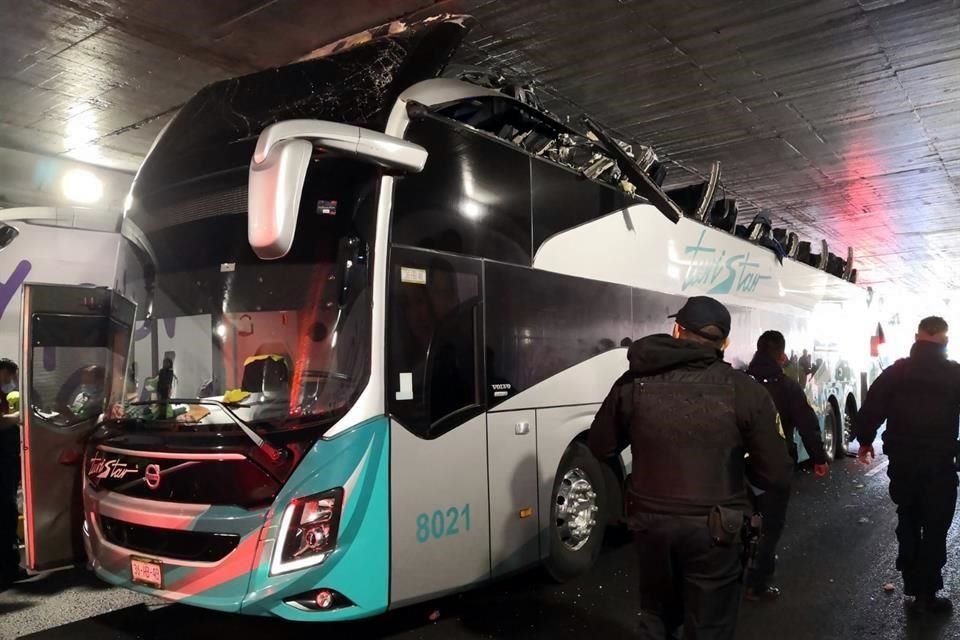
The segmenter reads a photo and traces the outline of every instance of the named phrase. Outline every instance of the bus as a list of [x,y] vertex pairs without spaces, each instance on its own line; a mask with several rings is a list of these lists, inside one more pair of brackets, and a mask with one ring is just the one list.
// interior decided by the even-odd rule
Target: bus
[[[606,525],[619,516],[623,483],[631,470],[628,449],[611,465],[594,459],[584,444],[587,429],[611,385],[627,366],[626,349],[634,337],[670,330],[669,316],[691,295],[708,294],[723,300],[733,313],[731,360],[747,362],[761,330],[779,328],[796,350],[839,335],[807,387],[820,412],[831,455],[843,450],[842,412],[859,400],[858,375],[833,375],[869,358],[867,295],[848,281],[773,251],[680,210],[660,187],[656,163],[601,131],[575,131],[519,93],[443,75],[470,23],[461,17],[447,17],[413,25],[395,24],[329,48],[297,63],[208,86],[187,102],[155,141],[135,179],[124,215],[112,288],[29,285],[24,293],[22,415],[28,566],[38,570],[85,560],[101,580],[164,599],[216,610],[305,621],[353,620],[463,590],[541,564],[560,581],[587,572],[600,552]],[[69,365],[37,375],[44,349]]]

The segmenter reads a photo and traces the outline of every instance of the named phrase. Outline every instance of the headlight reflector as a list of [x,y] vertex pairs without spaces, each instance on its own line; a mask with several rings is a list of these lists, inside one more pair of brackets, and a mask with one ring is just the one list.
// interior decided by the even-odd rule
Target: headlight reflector
[[343,499],[343,488],[337,488],[323,493],[295,499],[285,509],[277,539],[271,569],[271,575],[302,569],[322,563],[336,547]]

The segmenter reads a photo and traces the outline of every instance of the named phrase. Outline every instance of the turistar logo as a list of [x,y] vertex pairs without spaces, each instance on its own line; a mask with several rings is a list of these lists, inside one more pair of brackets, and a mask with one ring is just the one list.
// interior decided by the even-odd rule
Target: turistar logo
[[684,255],[690,261],[682,286],[683,291],[693,287],[699,289],[706,288],[705,294],[751,293],[756,291],[761,282],[771,279],[771,275],[766,275],[761,271],[759,262],[751,261],[751,252],[728,255],[726,250],[719,250],[704,244],[705,231],[703,231],[695,245],[685,247]]
[[108,459],[99,455],[97,455],[90,459],[88,470],[88,476],[97,479],[122,479],[131,474],[139,473],[139,467],[136,465],[131,465],[118,459]]

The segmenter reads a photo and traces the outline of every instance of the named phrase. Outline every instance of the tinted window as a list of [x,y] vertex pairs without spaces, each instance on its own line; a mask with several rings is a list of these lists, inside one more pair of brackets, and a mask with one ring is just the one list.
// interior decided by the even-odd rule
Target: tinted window
[[513,392],[523,391],[553,375],[590,358],[620,346],[624,339],[635,337],[631,322],[631,290],[627,287],[531,269],[519,268],[487,262],[485,276],[487,339],[487,378],[491,402],[502,401],[505,397],[495,395],[496,385],[508,385]]
[[624,193],[592,181],[570,170],[545,161],[533,160],[531,168],[533,223],[533,254],[545,240],[558,233],[640,202]]
[[5,248],[13,242],[19,234],[19,232],[16,228],[0,222],[0,249]]
[[411,431],[423,437],[435,437],[483,411],[480,385],[482,363],[478,355],[482,316],[480,293],[480,261],[411,250],[394,249],[390,279],[388,396],[391,413]]
[[67,427],[97,417],[102,411],[110,379],[121,381],[123,357],[129,338],[129,328],[101,317],[39,314],[33,317],[33,341],[30,366],[30,398],[31,411],[51,424],[60,427]]
[[407,176],[398,182],[395,194],[393,242],[423,248],[477,256],[525,265],[530,263],[531,250],[529,157],[518,150],[462,127],[431,118],[424,118],[411,123],[406,138],[425,147],[429,153],[425,169],[419,174]]

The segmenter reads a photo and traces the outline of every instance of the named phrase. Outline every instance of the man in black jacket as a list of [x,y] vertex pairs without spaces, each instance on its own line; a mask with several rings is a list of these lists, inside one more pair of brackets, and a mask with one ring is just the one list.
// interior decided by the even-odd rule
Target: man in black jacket
[[20,440],[18,413],[13,411],[7,400],[8,392],[16,389],[17,365],[4,357],[0,362],[0,592],[10,584],[26,577],[26,572],[19,566],[20,560],[17,531],[18,523],[17,492],[20,482]]
[[606,460],[630,445],[633,458],[633,470],[627,492],[627,517],[635,538],[640,567],[640,637],[647,640],[672,639],[683,624],[686,638],[701,640],[729,640],[734,637],[742,576],[742,527],[751,507],[747,492],[745,454],[749,454],[752,482],[763,489],[787,487],[792,466],[778,428],[776,411],[768,393],[748,375],[734,370],[722,360],[732,320],[724,305],[708,297],[690,298],[677,315],[673,335],[653,335],[637,341],[628,349],[629,370],[615,383],[594,420],[589,433],[589,445],[596,457]]
[[860,444],[859,459],[868,465],[874,454],[873,443],[882,422],[888,423],[883,435],[884,451],[889,459],[890,496],[896,505],[899,520],[896,532],[899,542],[897,566],[903,577],[905,595],[916,597],[911,607],[918,612],[947,612],[952,609],[951,602],[936,595],[943,586],[941,571],[946,562],[946,538],[955,513],[958,480],[955,461],[960,413],[960,365],[946,358],[948,324],[940,317],[928,317],[921,322],[909,357],[898,361],[883,372],[871,386],[855,425],[856,436]]
[[[786,360],[784,335],[777,331],[766,331],[757,340],[757,351],[747,370],[750,375],[764,386],[771,396],[781,419],[788,453],[796,464],[798,457],[794,434],[799,431],[802,442],[813,462],[816,475],[822,477],[828,473],[827,457],[821,435],[819,421],[798,382],[785,374],[782,367]],[[780,595],[779,589],[768,584],[775,571],[777,545],[783,532],[790,493],[788,489],[760,491],[756,498],[757,509],[762,516],[762,533],[758,547],[755,563],[747,578],[746,599],[751,600],[775,598]]]

